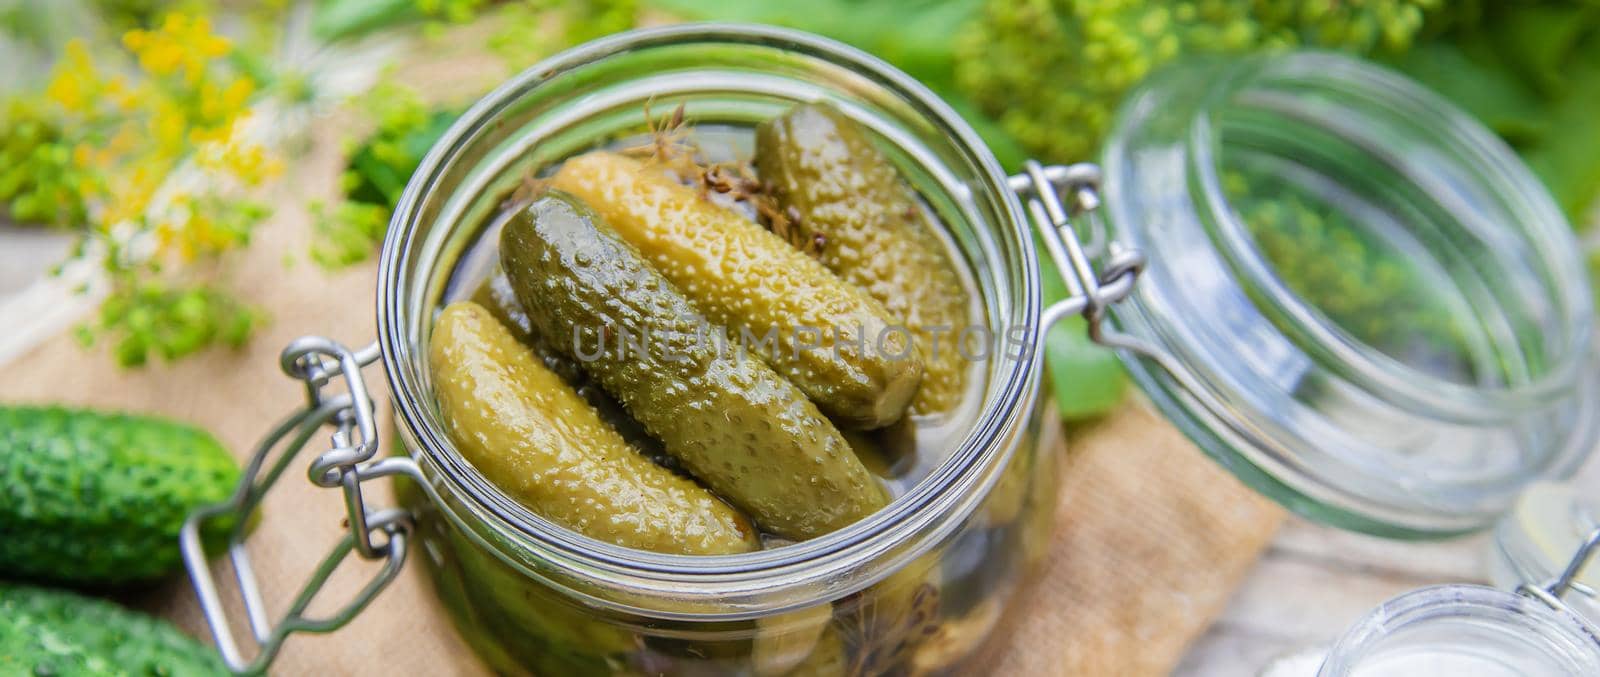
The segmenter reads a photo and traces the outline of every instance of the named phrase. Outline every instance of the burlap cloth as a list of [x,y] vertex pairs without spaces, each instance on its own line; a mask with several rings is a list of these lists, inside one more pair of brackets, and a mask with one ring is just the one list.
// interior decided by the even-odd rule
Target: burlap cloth
[[[1282,520],[1282,512],[1206,459],[1175,430],[1139,403],[1131,403],[1109,419],[1068,433],[1070,461],[1065,464],[1057,531],[1046,569],[977,666],[997,675],[1042,674],[1123,675],[1166,674],[1223,606]],[[329,197],[338,175],[337,144],[322,138],[275,188],[274,214],[233,273],[232,283],[265,307],[274,319],[245,350],[211,352],[173,364],[132,371],[118,369],[103,350],[83,350],[70,335],[59,336],[0,368],[0,401],[61,403],[160,413],[213,430],[242,460],[264,432],[298,403],[302,391],[277,370],[278,350],[296,336],[315,333],[358,347],[374,338],[375,263],[329,274],[306,261],[311,218],[304,206],[310,197]],[[432,595],[417,561],[351,624],[332,635],[292,637],[274,667],[275,674],[483,674],[483,670],[457,636]],[[342,505],[336,492],[315,488],[303,478],[308,453],[281,480],[250,543],[256,569],[274,609],[279,611],[341,533]],[[166,616],[197,636],[208,637],[187,581],[175,580],[124,600]],[[368,566],[345,567],[329,584],[312,609],[329,609],[364,582]],[[368,375],[380,403],[387,397],[376,367]],[[434,73],[447,76],[455,69],[443,64]],[[386,489],[377,500],[390,504]]]

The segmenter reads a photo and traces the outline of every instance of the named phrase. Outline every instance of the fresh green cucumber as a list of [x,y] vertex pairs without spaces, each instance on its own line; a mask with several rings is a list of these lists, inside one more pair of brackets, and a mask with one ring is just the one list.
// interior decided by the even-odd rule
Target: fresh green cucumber
[[[191,426],[157,418],[56,407],[0,406],[0,576],[81,586],[100,587],[148,581],[177,570],[182,562],[177,538],[183,522],[195,508],[225,500],[239,482],[240,468],[226,449],[212,435]],[[206,542],[214,545],[224,538],[232,525],[220,519],[207,525]]]
[[182,633],[168,622],[131,611],[110,602],[59,590],[0,583],[0,674],[62,677],[112,675],[119,676],[182,677],[229,674],[214,650]]

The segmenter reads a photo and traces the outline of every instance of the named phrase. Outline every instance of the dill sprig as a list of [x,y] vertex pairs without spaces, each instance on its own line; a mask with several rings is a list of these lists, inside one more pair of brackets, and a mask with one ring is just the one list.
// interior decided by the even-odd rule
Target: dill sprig
[[129,30],[120,41],[132,67],[108,67],[97,60],[83,40],[70,41],[43,90],[17,96],[7,102],[0,125],[0,199],[13,219],[74,229],[82,235],[75,256],[96,259],[104,269],[108,295],[95,318],[78,329],[87,343],[109,342],[119,363],[128,366],[144,364],[152,353],[173,360],[213,344],[240,344],[260,322],[261,314],[224,290],[211,263],[246,245],[255,226],[270,213],[266,206],[249,198],[249,192],[279,172],[279,162],[250,136],[251,102],[257,83],[232,67],[233,44],[213,32],[207,18],[172,12],[152,28]]

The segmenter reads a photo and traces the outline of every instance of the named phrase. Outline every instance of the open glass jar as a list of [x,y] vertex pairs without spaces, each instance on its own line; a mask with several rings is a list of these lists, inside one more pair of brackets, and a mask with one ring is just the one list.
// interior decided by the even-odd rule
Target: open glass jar
[[1344,634],[1329,652],[1318,673],[1319,677],[1382,677],[1388,675],[1439,674],[1504,675],[1508,677],[1559,677],[1600,674],[1600,629],[1576,603],[1591,601],[1594,592],[1581,581],[1600,548],[1600,528],[1594,528],[1584,537],[1558,573],[1536,581],[1516,584],[1514,593],[1485,586],[1460,584],[1440,585],[1413,591],[1385,602]]
[[[1055,320],[1081,313],[1096,340],[1117,348],[1155,404],[1206,450],[1254,486],[1296,510],[1339,525],[1392,535],[1452,534],[1486,525],[1528,480],[1561,474],[1594,440],[1588,294],[1572,237],[1547,196],[1502,145],[1416,87],[1348,59],[1315,53],[1207,64],[1150,83],[1129,101],[1099,166],[1029,166],[1008,178],[970,128],[926,88],[879,60],[816,36],[762,26],[688,25],[633,32],[588,43],[527,70],[474,105],[430,152],[408,186],[383,248],[378,295],[379,343],[353,351],[325,339],[304,339],[284,351],[284,369],[307,384],[308,405],[269,436],[234,501],[196,515],[185,528],[185,559],[222,653],[235,670],[261,669],[289,632],[337,628],[383,587],[420,539],[439,590],[467,639],[497,670],[534,673],[833,674],[936,673],[951,670],[986,638],[1049,536],[1055,496],[1057,424],[1040,398],[1039,339]],[[425,347],[435,312],[463,292],[453,277],[504,196],[524,175],[644,125],[647,102],[665,109],[683,101],[698,121],[745,127],[812,100],[829,102],[867,128],[946,228],[945,236],[971,273],[990,336],[1020,336],[1023,349],[984,362],[981,395],[950,436],[941,462],[880,512],[824,537],[752,554],[690,557],[623,549],[555,527],[496,491],[447,441],[430,385]],[[352,531],[278,623],[268,623],[238,532],[232,552],[259,653],[247,659],[236,643],[200,547],[197,523],[220,512],[251,512],[289,459],[268,460],[279,441],[296,451],[323,424],[335,425],[334,447],[312,462],[311,480],[344,491]],[[304,618],[306,603],[341,559],[351,552],[388,562],[374,582],[332,619]],[[388,376],[403,456],[376,458],[377,429],[360,368],[380,359]],[[1291,273],[1279,230],[1286,220],[1352,262]],[[1421,320],[1383,323],[1386,305],[1326,293],[1349,276],[1382,284],[1378,301],[1403,301]],[[372,510],[363,503],[362,482],[386,476],[407,476],[404,510]],[[1035,237],[1063,273],[1070,297],[1044,307]],[[1410,341],[1406,327],[1425,327],[1438,334]],[[1376,252],[1367,264],[1349,250]]]
[[1439,536],[1481,529],[1509,509],[1529,481],[1573,473],[1597,440],[1590,289],[1570,227],[1536,179],[1505,145],[1461,111],[1414,83],[1376,66],[1328,53],[1295,54],[1170,68],[1127,100],[1104,154],[1106,211],[1114,240],[1143,252],[1153,262],[1132,299],[1111,309],[1119,328],[1138,337],[1146,357],[1125,361],[1147,394],[1203,448],[1256,489],[1298,512],[1332,525],[1393,537]]

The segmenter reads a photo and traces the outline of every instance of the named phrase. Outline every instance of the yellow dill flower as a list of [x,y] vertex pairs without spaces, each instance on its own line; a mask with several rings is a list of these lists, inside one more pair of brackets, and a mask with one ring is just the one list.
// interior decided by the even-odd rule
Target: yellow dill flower
[[150,128],[157,148],[169,154],[175,154],[186,146],[188,121],[182,110],[170,103],[163,103],[156,108],[151,117]]
[[222,156],[223,167],[247,184],[256,184],[278,175],[282,169],[282,163],[280,159],[267,153],[260,144],[230,144]]
[[194,17],[181,13],[173,13],[166,16],[160,28],[154,31],[134,30],[124,35],[123,44],[136,55],[142,69],[158,76],[180,74],[191,85],[198,84],[204,75],[209,61],[227,54],[232,44],[225,38],[212,33],[209,20],[204,17]]
[[[259,315],[223,292],[204,286],[186,288],[215,270],[175,264],[215,257],[247,243],[252,228],[270,211],[246,194],[282,168],[277,158],[248,138],[246,124],[257,83],[239,73],[228,59],[232,46],[202,17],[175,12],[151,29],[128,31],[122,38],[139,69],[126,75],[101,73],[83,42],[69,43],[45,88],[32,103],[45,122],[34,135],[42,152],[29,152],[24,176],[51,177],[51,183],[9,188],[0,180],[0,198],[10,192],[25,197],[28,217],[81,225],[87,238],[105,246],[104,264],[114,287],[98,321],[85,335],[113,337],[118,358],[126,364],[142,364],[151,351],[173,358],[217,341],[238,345],[259,321]],[[20,102],[3,111],[13,119],[29,119]],[[200,315],[172,313],[202,303]]]
[[153,232],[157,242],[158,249],[164,252],[171,252],[176,250],[178,239],[178,228],[171,220],[162,220],[155,225]]
[[254,82],[247,77],[242,76],[224,84],[211,81],[204,82],[199,86],[197,119],[204,125],[227,120],[238,115],[247,108],[249,99],[255,90]]
[[70,112],[81,112],[89,108],[93,101],[98,77],[91,58],[82,39],[73,39],[67,44],[65,53],[46,89],[46,97]]
[[221,103],[220,108],[225,111],[239,111],[244,110],[248,103],[249,98],[253,95],[256,89],[254,81],[247,76],[240,76],[228,85],[223,91],[220,98]]
[[198,147],[203,151],[206,146],[223,142],[229,133],[228,129],[220,127],[197,127],[189,130],[188,139],[189,144]]

